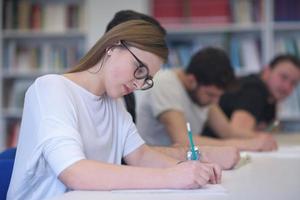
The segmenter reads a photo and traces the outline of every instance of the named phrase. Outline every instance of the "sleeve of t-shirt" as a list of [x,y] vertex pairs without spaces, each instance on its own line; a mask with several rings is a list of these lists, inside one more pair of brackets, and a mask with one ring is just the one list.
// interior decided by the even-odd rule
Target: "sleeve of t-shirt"
[[68,90],[64,89],[64,86],[56,82],[44,84],[45,83],[41,82],[35,86],[35,91],[37,96],[39,107],[41,111],[41,118],[38,130],[38,143],[37,147],[43,155],[45,159],[57,176],[65,169],[76,162],[85,158],[81,137],[77,128],[76,108],[74,104],[74,101]]
[[236,97],[237,99],[232,101],[236,102],[234,106],[234,110],[244,110],[249,112],[250,113],[258,120],[261,115],[262,114],[264,105],[265,99],[266,98],[264,94],[259,88],[253,87],[248,87],[241,91],[240,92],[238,96]]
[[172,79],[160,79],[155,82],[155,86],[151,89],[149,102],[150,101],[151,103],[152,111],[155,117],[157,117],[164,112],[170,110],[174,110],[178,111],[183,112],[184,110],[182,102],[185,102],[182,98],[181,89],[176,86],[177,82],[172,81]]
[[121,102],[118,102],[118,108],[121,119],[120,119],[122,123],[122,126],[120,126],[122,130],[120,132],[124,133],[123,135],[122,133],[124,146],[123,155],[121,156],[125,157],[126,156],[138,148],[145,143],[138,133],[137,129],[134,123],[133,122],[132,118],[127,110],[126,110],[124,104],[123,106]]

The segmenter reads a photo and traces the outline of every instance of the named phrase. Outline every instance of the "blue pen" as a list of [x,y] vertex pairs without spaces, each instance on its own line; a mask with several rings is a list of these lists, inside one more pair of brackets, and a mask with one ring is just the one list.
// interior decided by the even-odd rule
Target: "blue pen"
[[192,134],[190,126],[190,123],[186,122],[188,123],[186,123],[188,132],[189,140],[191,148],[192,156],[192,160],[197,160],[197,156],[195,151],[194,146]]

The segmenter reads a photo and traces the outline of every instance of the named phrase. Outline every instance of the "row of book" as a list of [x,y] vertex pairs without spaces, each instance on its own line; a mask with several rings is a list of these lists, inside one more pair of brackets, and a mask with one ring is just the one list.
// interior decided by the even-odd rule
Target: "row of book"
[[274,15],[275,21],[299,21],[300,19],[300,11],[299,13],[300,5],[300,1],[298,0],[274,0]]
[[[237,73],[247,73],[258,72],[262,69],[263,65],[262,59],[261,44],[260,40],[254,37],[232,37],[226,39],[226,38],[222,41],[208,40],[206,37],[202,40],[198,39],[187,41],[182,42],[178,41],[170,43],[170,50],[169,61],[167,66],[171,67],[176,66],[181,66],[185,67],[188,63],[191,57],[195,52],[204,47],[209,46],[213,46],[221,48],[225,50],[228,54],[231,60],[232,64],[234,68]],[[289,53],[296,56],[300,58],[300,37],[278,37],[275,41],[275,46],[274,50],[275,54]]]
[[62,71],[76,64],[82,56],[83,52],[82,45],[79,43],[72,43],[68,44],[64,43],[41,43],[43,44],[35,43],[19,43],[15,41],[8,41],[4,50],[4,72],[10,73],[18,73],[23,74],[34,72],[41,72],[41,73]]
[[185,67],[188,63],[194,53],[203,48],[207,46],[212,46],[224,49],[228,54],[231,60],[233,66],[237,74],[250,73],[255,72],[259,72],[261,69],[261,63],[260,42],[254,38],[251,37],[242,39],[234,37],[228,40],[219,41],[205,39],[201,40],[200,39],[196,40],[181,42],[170,43],[170,48],[169,61],[167,67],[181,66]]
[[[261,22],[264,18],[264,0],[211,0],[207,1],[191,0],[166,0],[162,1],[158,0],[152,0],[152,12],[154,17],[155,17],[163,23],[170,22],[184,22],[188,21],[194,23],[242,23]],[[274,21],[300,21],[300,11],[299,13],[300,4],[300,0],[274,0]]]
[[276,39],[275,44],[275,52],[276,54],[283,53],[288,52],[286,53],[292,54],[300,58],[300,38],[298,37],[280,37]]
[[20,117],[20,116],[23,106],[25,94],[30,85],[34,82],[34,79],[18,79],[13,81],[8,83],[8,82],[4,84],[5,86],[4,90],[5,96],[3,96],[3,107],[9,116],[11,116]]
[[67,30],[72,29],[78,30],[82,25],[83,12],[81,4],[75,4],[53,3],[49,2],[43,3],[42,1],[38,2],[33,2],[22,0],[4,0],[3,3],[3,25],[4,29],[10,30],[14,29],[23,30],[41,30],[55,32],[63,32]]
[[174,22],[185,22],[187,21],[193,23],[229,23],[233,22],[240,23],[248,23],[261,21],[263,18],[263,1],[261,0],[211,0],[207,1],[197,0],[152,0],[152,10],[153,16],[163,23]]

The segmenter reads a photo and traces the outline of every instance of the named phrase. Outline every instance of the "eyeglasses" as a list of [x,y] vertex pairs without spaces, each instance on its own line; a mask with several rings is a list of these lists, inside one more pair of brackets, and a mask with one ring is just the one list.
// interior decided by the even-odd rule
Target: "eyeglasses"
[[122,46],[126,48],[135,59],[137,61],[138,65],[135,71],[134,72],[134,77],[139,80],[144,79],[144,83],[142,87],[141,86],[141,90],[146,90],[152,88],[154,84],[152,76],[149,75],[149,68],[138,58],[136,56],[128,47],[125,43],[126,42],[121,40],[120,43],[121,41]]

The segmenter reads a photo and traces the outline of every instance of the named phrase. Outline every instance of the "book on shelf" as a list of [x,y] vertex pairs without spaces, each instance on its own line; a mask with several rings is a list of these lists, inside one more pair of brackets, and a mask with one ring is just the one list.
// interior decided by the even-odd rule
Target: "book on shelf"
[[254,38],[245,38],[241,40],[241,54],[243,65],[244,71],[247,73],[257,73],[261,71],[261,65],[259,53],[259,49],[257,43]]
[[264,16],[263,12],[264,8],[264,4],[263,0],[229,0],[230,2],[231,21],[234,23],[243,24],[250,24],[256,22],[260,22],[264,20]]
[[61,4],[46,4],[44,7],[44,22],[43,26],[45,31],[50,32],[65,32],[67,27],[66,26],[66,18],[67,20],[66,13],[67,9],[65,5],[64,4],[60,5]]
[[41,29],[42,25],[42,9],[40,4],[32,4],[31,11],[30,19],[28,20],[30,20],[29,25],[30,23],[30,29],[34,30],[38,30]]
[[233,67],[235,71],[240,71],[241,69],[241,54],[240,56],[241,49],[239,41],[237,38],[233,37],[230,41],[229,48],[229,56]]
[[215,0],[205,1],[193,0],[189,0],[189,7],[188,18],[189,16],[191,22],[194,23],[205,23],[203,24],[212,23],[229,23],[231,20],[230,8],[229,1],[227,0]]
[[28,1],[19,1],[17,5],[18,13],[17,19],[18,23],[18,28],[22,30],[24,30],[29,29],[30,25],[30,12],[31,10],[30,5]]
[[152,11],[155,18],[160,19],[167,21],[180,21],[184,16],[184,1],[182,0],[163,0],[165,1],[157,0],[153,0],[152,3]]
[[7,110],[12,111],[18,111],[23,108],[25,94],[27,90],[33,82],[35,80],[31,80],[22,79],[14,81],[10,92],[9,95],[7,107]]

